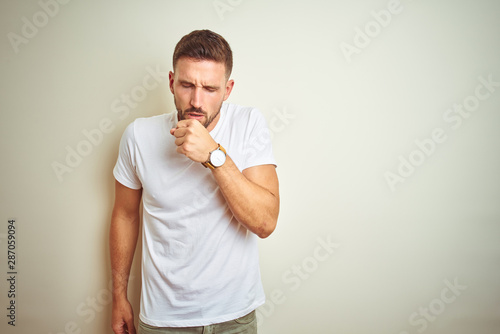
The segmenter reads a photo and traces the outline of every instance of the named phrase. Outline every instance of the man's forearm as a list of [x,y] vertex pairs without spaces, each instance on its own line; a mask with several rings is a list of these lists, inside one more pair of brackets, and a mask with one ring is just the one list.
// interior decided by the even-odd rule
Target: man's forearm
[[114,213],[111,221],[110,232],[110,251],[113,286],[113,299],[127,298],[127,289],[131,266],[137,242],[139,230],[139,217],[135,217],[131,219],[123,217]]
[[[235,218],[248,229],[262,238],[269,236],[275,228],[279,211],[279,187],[274,165],[257,166],[246,169],[241,173],[228,155],[223,165],[212,170],[214,176]],[[207,161],[212,151],[216,148],[217,144],[206,129],[198,120],[182,120],[177,123],[176,127],[171,129],[170,133],[176,138],[177,152],[184,155],[193,161],[202,163]]]
[[[277,180],[271,180],[270,184],[276,184],[276,188],[268,189],[250,180],[242,173],[238,169],[230,157],[228,156],[224,165],[213,170],[213,174],[235,218],[252,232],[256,234],[261,238],[265,238],[273,232],[276,226],[279,210],[279,196],[277,186]],[[274,173],[274,166],[268,166],[273,169]],[[272,178],[275,174],[271,174]]]

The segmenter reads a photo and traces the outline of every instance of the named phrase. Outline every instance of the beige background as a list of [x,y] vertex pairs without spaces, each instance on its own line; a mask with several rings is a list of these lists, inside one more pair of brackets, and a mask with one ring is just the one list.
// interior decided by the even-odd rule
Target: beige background
[[[109,265],[107,242],[113,195],[112,171],[122,131],[133,119],[173,111],[173,100],[163,73],[170,71],[173,48],[180,37],[194,29],[210,28],[226,37],[233,49],[235,61],[232,102],[259,107],[272,125],[273,141],[281,185],[282,203],[278,229],[270,238],[260,242],[262,275],[269,302],[258,311],[260,333],[349,333],[412,334],[416,333],[491,334],[500,332],[500,35],[500,3],[496,1],[318,1],[219,0],[213,1],[33,1],[0,2],[0,83],[1,220],[0,229],[1,277],[6,277],[7,219],[17,219],[17,327],[7,325],[7,280],[0,279],[1,333],[110,333]],[[136,261],[130,291],[138,314],[139,268]],[[452,108],[465,103],[472,112],[459,115]],[[86,156],[67,158],[70,150],[80,150]],[[58,178],[54,165],[67,167]],[[159,70],[158,82],[147,75]],[[132,96],[129,106],[120,99]],[[481,80],[495,82],[486,88]],[[84,133],[94,134],[92,144]]]

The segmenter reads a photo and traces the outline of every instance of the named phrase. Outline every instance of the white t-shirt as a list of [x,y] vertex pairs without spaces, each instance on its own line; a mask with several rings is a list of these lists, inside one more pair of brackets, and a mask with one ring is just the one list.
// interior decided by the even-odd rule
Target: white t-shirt
[[[117,181],[132,189],[143,189],[143,221],[142,286],[140,320],[152,326],[165,327],[181,327],[202,326],[232,320],[247,314],[265,302],[258,261],[257,236],[249,231],[234,218],[210,170],[176,152],[175,138],[168,131],[177,125],[177,112],[146,118],[137,119],[127,127],[120,142],[119,157],[113,172]],[[214,140],[223,146],[240,171],[253,166],[268,164],[276,165],[273,155],[269,132],[264,117],[257,109],[222,103],[220,120],[210,133]]]

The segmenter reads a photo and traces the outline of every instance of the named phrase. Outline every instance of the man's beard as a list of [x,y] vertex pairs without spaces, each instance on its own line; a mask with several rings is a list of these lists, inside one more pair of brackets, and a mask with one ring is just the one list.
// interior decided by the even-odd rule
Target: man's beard
[[208,127],[219,114],[222,106],[222,102],[219,106],[216,113],[209,118],[207,116],[207,112],[200,108],[196,108],[192,107],[187,109],[183,111],[179,108],[178,108],[174,97],[174,103],[178,112],[178,121],[187,119],[186,116],[189,113],[194,113],[202,115],[206,118],[205,122],[200,122],[205,128],[209,128]]

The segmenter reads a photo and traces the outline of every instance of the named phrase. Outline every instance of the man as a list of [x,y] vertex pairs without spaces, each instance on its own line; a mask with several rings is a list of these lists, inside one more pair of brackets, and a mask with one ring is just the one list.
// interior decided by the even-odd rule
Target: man
[[113,286],[112,328],[115,333],[136,333],[132,308],[127,298],[128,279],[139,230],[139,206],[141,199],[143,204],[142,259],[142,282],[139,333],[256,333],[255,308],[263,304],[265,300],[259,272],[257,240],[268,236],[275,230],[279,209],[279,188],[268,130],[261,114],[255,109],[226,103],[235,81],[229,80],[232,68],[232,53],[228,43],[219,35],[208,30],[194,31],[183,37],[176,46],[173,58],[173,72],[169,72],[169,82],[177,113],[137,119],[126,128],[121,141],[118,160],[113,171],[115,178],[115,199],[110,230],[110,245]]

